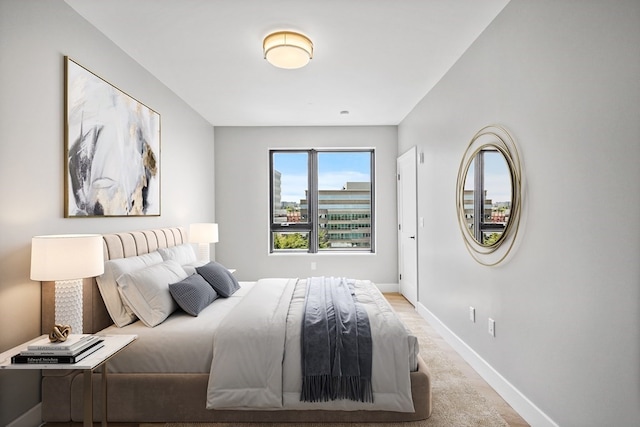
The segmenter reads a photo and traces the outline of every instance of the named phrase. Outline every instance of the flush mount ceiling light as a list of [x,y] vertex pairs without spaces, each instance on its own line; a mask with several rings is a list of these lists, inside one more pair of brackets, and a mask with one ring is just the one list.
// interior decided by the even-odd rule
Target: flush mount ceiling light
[[301,68],[306,65],[313,56],[313,44],[309,38],[299,33],[288,31],[273,32],[264,38],[263,47],[264,58],[273,65],[280,68],[291,69]]

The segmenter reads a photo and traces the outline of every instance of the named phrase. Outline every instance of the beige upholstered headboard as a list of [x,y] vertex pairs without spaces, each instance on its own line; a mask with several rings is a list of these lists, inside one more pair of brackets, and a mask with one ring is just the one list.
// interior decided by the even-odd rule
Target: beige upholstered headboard
[[[115,259],[136,256],[152,252],[158,249],[179,245],[188,242],[185,228],[181,227],[166,228],[149,230],[125,232],[103,235],[104,251],[105,260]],[[97,285],[95,278],[86,278],[83,285],[83,333],[95,333],[114,323],[108,313]],[[54,324],[55,313],[54,308],[54,287],[52,282],[42,282],[42,311],[41,332],[47,335],[51,330]]]

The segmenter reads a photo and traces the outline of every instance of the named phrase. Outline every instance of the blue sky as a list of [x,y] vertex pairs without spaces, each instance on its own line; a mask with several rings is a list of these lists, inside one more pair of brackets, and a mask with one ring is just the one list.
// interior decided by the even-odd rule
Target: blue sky
[[[485,187],[487,190],[487,199],[491,199],[493,203],[500,202],[511,201],[511,185],[510,176],[507,164],[502,154],[485,152],[484,161],[484,167]],[[474,163],[472,163],[467,173],[467,178],[465,182],[465,190],[473,190],[473,177]]]
[[[370,181],[370,152],[320,152],[318,160],[319,184],[319,190],[341,189],[348,180],[354,182]],[[297,202],[304,197],[304,192],[307,188],[307,153],[276,153],[274,157],[274,168],[282,173],[281,181],[281,201],[293,201]]]

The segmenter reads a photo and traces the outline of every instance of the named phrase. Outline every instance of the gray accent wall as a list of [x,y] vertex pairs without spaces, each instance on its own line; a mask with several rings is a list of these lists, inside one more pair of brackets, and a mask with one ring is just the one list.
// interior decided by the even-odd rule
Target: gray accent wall
[[[397,283],[397,241],[396,182],[397,126],[384,126],[364,127],[215,127],[216,153],[215,169],[216,183],[216,219],[219,225],[220,242],[216,243],[216,260],[229,268],[237,269],[235,275],[240,280],[254,280],[264,277],[308,277],[316,275],[328,275],[370,279],[378,283]],[[342,254],[269,254],[269,150],[280,148],[375,148],[376,214],[376,254],[367,253]],[[311,269],[311,262],[316,262],[316,270]]]
[[[40,283],[29,279],[31,237],[38,234],[103,233],[214,221],[214,128],[156,79],[78,15],[61,0],[0,0],[0,299],[0,352],[40,335]],[[161,217],[63,219],[63,58],[65,54],[161,114]],[[0,371],[0,425],[7,425],[40,402],[39,372]]]
[[[526,401],[538,414],[529,418],[535,425],[586,426],[628,426],[640,424],[640,146],[640,1],[600,1],[512,0],[438,84],[399,125],[399,153],[415,145],[426,161],[418,167],[418,215],[424,218],[425,227],[419,229],[419,298],[421,308],[438,320],[457,346],[485,362],[520,394],[514,401]],[[495,268],[478,265],[466,251],[456,219],[456,176],[465,148],[476,131],[494,122],[506,126],[516,139],[523,163],[525,179],[522,226],[511,258]],[[487,334],[487,318],[496,319],[495,338]],[[476,308],[476,324],[469,321],[469,305]]]

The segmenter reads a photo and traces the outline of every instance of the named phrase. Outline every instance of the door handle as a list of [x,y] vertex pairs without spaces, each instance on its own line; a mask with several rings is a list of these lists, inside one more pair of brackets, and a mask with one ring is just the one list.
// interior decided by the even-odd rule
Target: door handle
[[408,238],[413,239],[415,240],[416,236],[414,235],[415,236],[411,236]]

